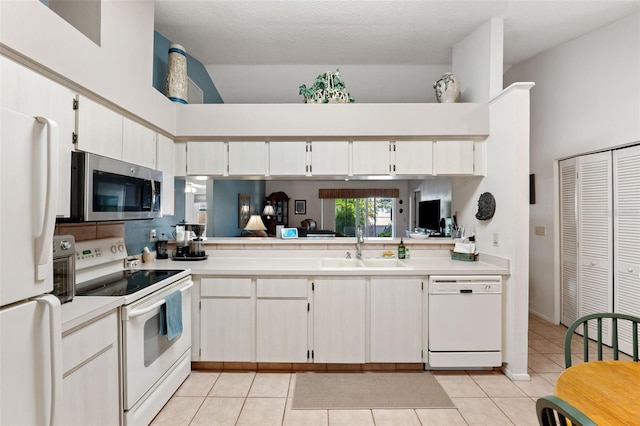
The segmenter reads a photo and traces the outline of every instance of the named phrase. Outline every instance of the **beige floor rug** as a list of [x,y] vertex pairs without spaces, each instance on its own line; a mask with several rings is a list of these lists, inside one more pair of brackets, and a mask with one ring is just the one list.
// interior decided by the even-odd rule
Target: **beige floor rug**
[[292,405],[292,409],[371,409],[394,408],[456,408],[451,400],[432,374],[428,372],[399,373],[395,372],[382,373],[374,372],[365,373],[297,373]]

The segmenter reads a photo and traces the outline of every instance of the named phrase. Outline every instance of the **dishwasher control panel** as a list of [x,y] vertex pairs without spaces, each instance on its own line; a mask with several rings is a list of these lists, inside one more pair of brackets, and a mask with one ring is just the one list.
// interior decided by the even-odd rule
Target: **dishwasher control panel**
[[429,294],[475,294],[488,293],[493,294],[502,292],[501,276],[431,276],[429,279]]

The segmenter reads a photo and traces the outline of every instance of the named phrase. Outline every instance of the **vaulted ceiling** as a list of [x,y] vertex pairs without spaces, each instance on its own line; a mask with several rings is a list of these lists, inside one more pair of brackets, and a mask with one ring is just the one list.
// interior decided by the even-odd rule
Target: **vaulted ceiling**
[[[339,67],[348,88],[357,101],[374,102],[433,102],[425,99],[434,77],[451,68],[452,47],[491,18],[498,17],[504,19],[504,56],[505,68],[640,10],[640,1],[603,1],[459,0],[256,0],[155,0],[155,29],[165,37],[184,46],[188,53],[204,64],[226,103],[259,102],[302,102],[297,90],[301,83],[311,84],[318,74]],[[411,96],[417,89],[421,92],[419,96]],[[426,81],[417,81],[423,74]],[[383,85],[391,86],[381,91]]]

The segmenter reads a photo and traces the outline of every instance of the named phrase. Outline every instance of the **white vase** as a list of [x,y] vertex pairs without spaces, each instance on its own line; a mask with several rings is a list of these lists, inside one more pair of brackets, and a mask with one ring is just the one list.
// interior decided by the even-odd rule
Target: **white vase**
[[172,101],[186,104],[188,103],[187,98],[188,87],[187,78],[187,62],[186,53],[182,45],[176,44],[171,44],[168,51],[168,71],[166,81],[166,96]]
[[454,103],[459,101],[460,94],[459,85],[458,79],[451,72],[447,72],[438,80],[434,83],[433,87],[435,90],[435,94],[436,98],[439,103]]

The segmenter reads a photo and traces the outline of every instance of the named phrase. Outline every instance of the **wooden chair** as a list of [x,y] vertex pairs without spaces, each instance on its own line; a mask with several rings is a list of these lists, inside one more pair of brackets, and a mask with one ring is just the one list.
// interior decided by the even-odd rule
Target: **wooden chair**
[[536,408],[539,424],[542,426],[598,426],[592,420],[572,405],[558,397],[553,395],[547,395],[536,400]]
[[598,360],[603,360],[603,350],[602,327],[603,319],[611,319],[611,328],[612,344],[614,360],[619,360],[619,343],[618,322],[630,322],[632,334],[633,361],[638,362],[638,329],[640,322],[640,318],[631,315],[615,313],[597,313],[584,316],[578,319],[570,325],[566,333],[564,346],[565,356],[565,365],[568,369],[572,364],[571,342],[575,331],[581,325],[583,326],[582,331],[584,361],[589,362],[589,334],[588,325],[589,321],[594,321],[597,325],[597,335],[594,339],[597,345]]

